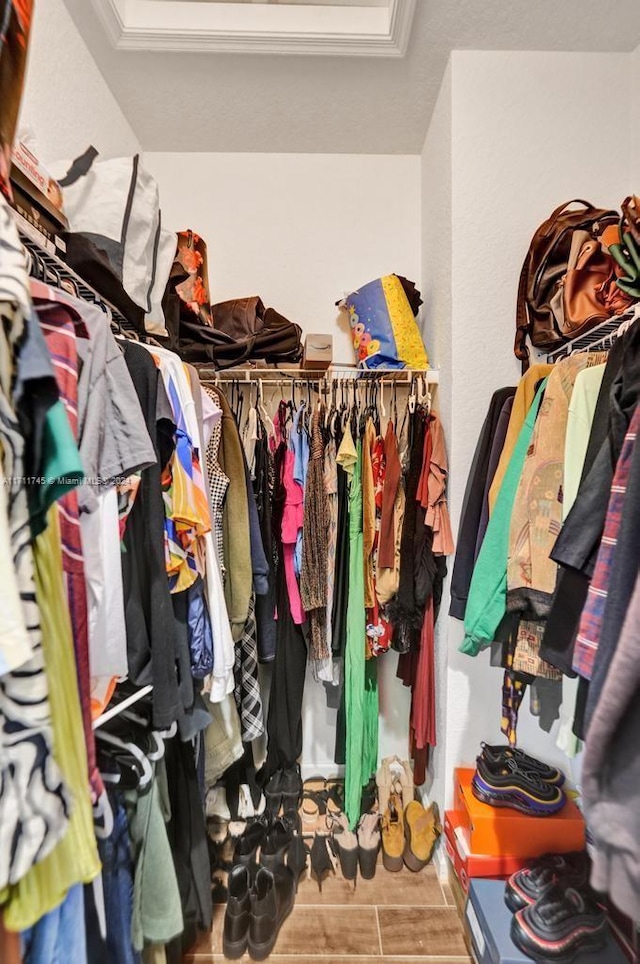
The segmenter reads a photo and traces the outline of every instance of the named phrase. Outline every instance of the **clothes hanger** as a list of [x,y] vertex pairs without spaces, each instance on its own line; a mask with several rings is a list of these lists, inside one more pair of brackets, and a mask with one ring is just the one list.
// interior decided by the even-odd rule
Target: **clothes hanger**
[[[96,731],[96,739],[102,741],[132,757],[139,763],[142,771],[138,786],[141,791],[150,786],[153,779],[153,769],[149,761],[140,748],[133,743],[127,742],[101,729]],[[120,762],[117,754],[116,759]]]
[[113,811],[108,796],[107,791],[103,790],[93,807],[94,827],[94,831],[97,838],[102,839],[106,839],[110,837],[114,830],[115,822]]
[[269,414],[264,402],[263,385],[262,379],[258,379],[259,400],[257,408],[258,408],[258,412],[265,426],[267,434],[267,437],[274,437],[275,433],[275,428],[274,423]]

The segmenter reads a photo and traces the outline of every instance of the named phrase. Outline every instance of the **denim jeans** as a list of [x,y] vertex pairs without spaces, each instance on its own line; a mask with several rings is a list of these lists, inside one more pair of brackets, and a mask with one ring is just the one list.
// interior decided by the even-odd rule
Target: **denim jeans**
[[107,931],[107,946],[110,960],[119,964],[140,964],[140,955],[133,949],[132,938],[133,875],[128,822],[122,796],[118,794],[109,794],[114,817],[114,828],[112,834],[105,840],[98,840],[99,853],[103,866],[102,872]]
[[82,885],[78,884],[70,889],[61,905],[43,917],[31,928],[22,934],[24,964],[68,964],[71,952],[74,964],[87,964],[87,956],[84,913],[84,893]]

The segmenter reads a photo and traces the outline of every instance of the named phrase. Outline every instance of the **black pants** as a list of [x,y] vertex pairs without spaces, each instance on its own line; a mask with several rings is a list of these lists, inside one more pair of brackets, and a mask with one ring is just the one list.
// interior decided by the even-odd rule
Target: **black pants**
[[283,567],[281,564],[278,580],[278,617],[276,653],[274,662],[267,720],[267,732],[268,736],[267,759],[261,775],[264,784],[278,769],[292,767],[302,753],[303,732],[302,727],[302,706],[307,658],[307,651],[301,627],[294,623],[291,615]]

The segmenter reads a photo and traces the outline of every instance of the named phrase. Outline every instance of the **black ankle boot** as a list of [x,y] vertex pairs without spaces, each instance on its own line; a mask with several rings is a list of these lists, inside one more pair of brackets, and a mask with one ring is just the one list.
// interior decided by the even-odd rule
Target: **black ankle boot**
[[299,763],[287,768],[283,772],[280,787],[282,798],[282,805],[283,811],[292,810],[297,810],[299,806],[302,793],[302,782]]
[[246,867],[240,865],[233,868],[228,877],[228,896],[223,929],[223,953],[226,958],[235,959],[242,957],[247,947],[251,915],[251,899],[250,876]]
[[282,801],[282,787],[283,771],[278,769],[271,777],[264,788],[264,792],[267,808],[274,817],[278,817]]
[[264,960],[271,952],[276,942],[280,927],[293,908],[295,900],[295,885],[292,872],[287,867],[280,865],[272,872],[262,867],[258,870],[251,896],[251,911],[248,942],[250,957],[255,960]]
[[248,824],[246,829],[236,841],[233,859],[233,864],[242,864],[246,866],[253,862],[257,862],[257,851],[264,841],[272,822],[272,816],[267,810],[266,812],[252,822]]
[[261,846],[260,859],[260,864],[271,870],[284,863],[285,856],[296,832],[299,828],[299,819],[295,810],[290,816],[286,814],[275,821],[267,833]]

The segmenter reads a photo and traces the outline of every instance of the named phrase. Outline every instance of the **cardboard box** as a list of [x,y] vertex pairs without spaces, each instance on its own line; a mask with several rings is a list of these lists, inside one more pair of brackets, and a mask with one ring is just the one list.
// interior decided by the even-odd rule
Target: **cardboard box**
[[470,852],[477,854],[502,855],[530,858],[551,852],[562,853],[585,849],[585,825],[583,816],[574,802],[568,799],[562,810],[554,816],[532,817],[510,808],[494,808],[476,799],[472,792],[471,785],[474,770],[470,768],[459,768],[455,771],[456,789],[456,808],[460,817],[460,825],[465,834]]
[[330,366],[332,362],[333,350],[333,341],[331,335],[319,334],[307,334],[305,338],[303,362],[303,368],[306,370],[326,371]]
[[[512,941],[510,935],[512,915],[504,902],[504,882],[488,879],[476,879],[471,882],[466,911],[466,920],[472,939],[474,954],[480,964],[528,964],[532,959],[521,952]],[[596,953],[577,954],[572,964],[626,964],[625,958],[612,936],[609,935],[606,946]]]
[[46,204],[49,214],[59,220],[60,227],[68,228],[68,223],[64,213],[63,194],[59,184],[49,173],[39,160],[26,145],[19,141],[14,146],[11,157],[12,163],[12,177],[18,180],[21,173],[24,177],[35,190],[36,192],[28,191],[40,205]]
[[479,877],[501,878],[506,879],[529,862],[527,857],[501,854],[495,855],[484,855],[476,854],[470,851],[462,823],[462,818],[459,811],[445,811],[444,828],[444,836],[445,848],[456,875],[465,893],[469,890],[470,878]]
[[465,913],[467,893],[463,888],[452,862],[449,858],[446,863],[447,869],[447,880],[459,917],[463,922],[465,918]]

